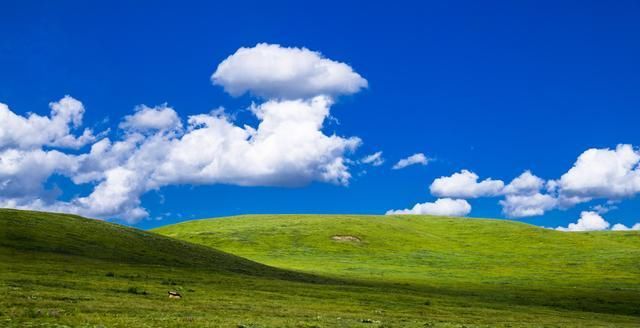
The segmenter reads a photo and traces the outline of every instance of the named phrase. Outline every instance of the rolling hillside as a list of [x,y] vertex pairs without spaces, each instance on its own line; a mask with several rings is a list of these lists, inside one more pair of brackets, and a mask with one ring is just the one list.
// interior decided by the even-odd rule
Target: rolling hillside
[[[520,224],[504,227],[500,221],[473,221],[467,235],[450,224],[449,238],[444,238],[447,223],[454,219],[409,218],[404,228],[400,218],[372,217],[266,216],[197,221],[164,228],[157,231],[188,240],[222,246],[223,251],[119,225],[68,215],[0,209],[0,323],[1,327],[139,327],[493,327],[497,326],[512,327],[636,327],[640,322],[637,265],[629,259],[638,253],[637,233],[594,234],[574,242],[587,249],[601,249],[595,258],[582,258],[587,262],[559,270],[569,282],[552,279],[548,287],[540,283],[547,278],[522,276],[525,271],[535,272],[532,267],[505,269],[499,283],[487,284],[489,277],[497,277],[501,263],[512,263],[516,257],[499,260],[490,258],[490,246],[501,250],[504,257],[510,248],[526,248],[521,229],[530,230],[534,241],[539,229]],[[483,231],[501,232],[521,241],[495,246],[479,239]],[[323,274],[325,278],[271,267],[235,256],[244,256],[278,266]],[[428,236],[416,226],[434,224],[429,242],[419,242]],[[541,232],[551,250],[556,233]],[[169,290],[179,291],[184,299],[174,300],[166,297]],[[469,243],[479,250],[473,253],[455,247]],[[524,266],[539,260],[533,257],[517,262]],[[550,265],[537,272],[551,277]],[[577,266],[591,270],[584,273],[572,268]],[[617,260],[619,264],[608,263],[607,257]]]
[[312,277],[276,269],[207,247],[161,236],[161,235],[111,223],[72,215],[38,212],[0,209],[0,248],[6,254],[22,255],[37,254],[46,254],[70,256],[123,264],[159,265],[169,267],[199,268],[229,274],[242,274],[281,278],[308,279]]
[[270,265],[350,278],[425,283],[456,280],[477,282],[483,284],[517,284],[520,280],[529,285],[533,283],[572,286],[612,286],[640,291],[640,231],[630,231],[575,233],[560,232],[511,221],[420,216],[349,216],[285,215],[279,216],[245,216],[191,221],[159,228],[153,231],[175,238],[213,247]]
[[554,231],[512,221],[418,216],[328,216],[306,215],[267,216],[245,216],[192,221],[159,228],[156,232],[179,239],[213,247],[263,263],[278,267],[349,279],[406,284],[420,287],[433,292],[450,295],[473,295],[487,300],[529,304],[602,312],[610,311],[640,316],[640,235],[638,231],[614,232],[569,233]]

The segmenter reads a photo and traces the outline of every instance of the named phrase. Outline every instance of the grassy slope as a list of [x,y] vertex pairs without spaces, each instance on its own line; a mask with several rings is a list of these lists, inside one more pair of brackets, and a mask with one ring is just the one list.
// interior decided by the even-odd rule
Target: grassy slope
[[[335,308],[307,295],[338,293],[341,286],[332,286],[329,280],[273,268],[206,247],[168,238],[160,235],[105,222],[68,215],[0,209],[0,294],[0,326],[118,326],[122,327],[143,326],[234,326],[253,322],[254,317],[260,317],[265,324],[272,326],[292,326],[325,311],[330,314]],[[180,290],[186,298],[177,302],[167,299],[167,290]],[[285,288],[278,298],[268,304],[256,306],[256,299],[270,299],[272,295]],[[286,318],[273,317],[274,309],[291,314]],[[293,311],[288,309],[290,304],[299,304],[300,308]],[[338,310],[336,317],[343,313]]]
[[[419,283],[397,284],[396,279],[391,277],[380,282],[336,282],[270,268],[207,248],[112,224],[63,215],[5,210],[0,210],[0,301],[0,327],[40,326],[125,327],[151,326],[156,327],[358,327],[462,327],[527,326],[598,326],[633,327],[639,324],[638,315],[630,312],[624,305],[637,300],[623,300],[622,307],[608,308],[611,298],[603,297],[604,305],[597,308],[551,307],[539,302],[497,297],[490,293],[466,290],[464,284],[453,288],[435,288]],[[185,297],[178,301],[166,298],[166,290],[180,290]],[[572,294],[573,300],[563,295],[568,304],[582,304],[578,294]],[[536,295],[527,292],[518,296],[528,298]],[[355,274],[350,277],[367,277],[362,274]],[[323,265],[332,264],[330,257]],[[361,322],[370,318],[374,323]],[[291,219],[284,218],[283,226]]]
[[[618,285],[622,288],[640,288],[640,231],[616,232],[565,233],[510,221],[416,216],[305,216],[249,216],[191,221],[159,228],[153,231],[175,238],[209,246],[272,265],[346,277],[380,279],[395,281],[418,282],[461,280],[495,284],[525,279],[527,284],[534,282],[545,284],[554,283],[570,285],[601,286]],[[350,235],[360,238],[361,242],[336,242],[330,238],[337,235]]]
[[[192,221],[159,228],[154,231],[176,238],[213,247],[269,265],[344,278],[407,284],[421,290],[447,295],[472,296],[486,301],[528,305],[538,305],[569,309],[640,316],[640,232],[620,232],[564,233],[510,221],[412,216],[291,216],[248,216]],[[360,242],[331,240],[336,234],[360,237]]]
[[199,268],[224,273],[236,273],[277,278],[314,279],[310,276],[300,275],[273,268],[207,247],[170,238],[154,233],[119,225],[72,215],[27,211],[0,209],[0,246],[5,252],[12,251],[39,253],[49,253],[87,258],[125,264],[135,264],[158,265],[173,267]]

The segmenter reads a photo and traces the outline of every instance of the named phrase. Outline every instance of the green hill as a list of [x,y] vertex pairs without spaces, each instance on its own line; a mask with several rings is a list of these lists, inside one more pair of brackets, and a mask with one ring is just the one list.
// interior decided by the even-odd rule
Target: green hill
[[[309,304],[309,300],[300,299],[299,292],[312,293],[321,286],[332,288],[329,280],[270,267],[210,248],[115,224],[71,215],[0,209],[0,294],[0,327],[61,327],[76,326],[133,327],[142,326],[165,327],[203,326],[216,327],[251,323],[254,316],[263,318],[264,323],[274,326],[308,317],[306,312],[294,312],[288,320],[269,318],[274,309],[287,307],[291,303],[300,304],[305,311],[322,305]],[[271,302],[268,307],[255,306],[257,298],[272,294],[274,290],[283,290],[278,301]],[[178,290],[185,298],[177,302],[167,298],[168,290]],[[246,311],[254,307],[252,316],[247,316]]]
[[311,277],[276,269],[207,247],[170,238],[154,233],[102,221],[72,215],[27,211],[0,209],[0,247],[5,252],[18,252],[22,254],[48,254],[69,256],[125,264],[135,264],[158,265],[169,267],[197,268],[226,273],[237,273],[279,278],[310,279]]
[[274,266],[350,278],[418,283],[436,283],[456,281],[495,285],[506,284],[554,284],[566,286],[615,287],[640,291],[640,231],[571,233],[555,231],[513,221],[421,216],[379,216],[259,215],[191,221],[159,228],[153,231],[175,238],[212,247]]
[[[640,323],[638,283],[638,234],[634,232],[568,235],[501,221],[468,220],[424,217],[274,216],[241,217],[189,222],[148,232],[109,223],[68,215],[0,209],[0,320],[0,327],[428,327],[602,327],[637,327]],[[572,247],[581,249],[556,261],[557,270],[548,264],[535,271],[533,265]],[[166,296],[169,290],[179,291],[184,297],[177,301]],[[325,278],[287,270],[293,269],[320,274]],[[515,252],[525,253],[532,255],[519,260]],[[251,260],[285,268],[278,269]],[[220,246],[222,251],[209,247],[214,244]],[[503,234],[488,238],[490,232]],[[173,235],[183,240],[157,234]],[[563,277],[552,277],[554,271]]]
[[335,277],[406,284],[439,294],[477,297],[488,302],[497,301],[516,304],[533,304],[559,308],[640,315],[640,231],[572,233],[560,232],[511,221],[420,216],[372,216],[266,215],[262,216],[244,216],[193,221],[162,227],[154,231],[176,238],[213,247],[273,266]]

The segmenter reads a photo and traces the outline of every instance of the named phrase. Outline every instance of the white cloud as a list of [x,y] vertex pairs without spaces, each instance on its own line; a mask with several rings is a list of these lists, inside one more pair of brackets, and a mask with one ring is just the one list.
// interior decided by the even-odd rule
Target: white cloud
[[[148,215],[141,206],[140,198],[145,192],[169,185],[184,184],[213,184],[220,183],[247,186],[300,186],[316,181],[346,185],[351,177],[345,156],[361,144],[358,138],[344,138],[334,135],[325,135],[321,130],[323,122],[328,116],[331,103],[330,99],[320,96],[310,100],[270,101],[253,107],[252,111],[260,121],[257,128],[236,126],[220,113],[202,114],[189,117],[187,130],[182,134],[159,129],[144,135],[132,131],[122,140],[114,142],[106,138],[93,144],[89,153],[69,156],[59,152],[7,150],[0,157],[0,190],[6,203],[11,199],[15,207],[22,207],[71,212],[93,217],[106,218],[116,217],[132,222]],[[35,202],[43,196],[42,184],[55,172],[68,176],[76,183],[98,183],[89,195],[75,198],[68,202]],[[129,129],[134,128],[129,124],[122,127]]]
[[103,181],[98,184],[90,195],[75,199],[71,202],[72,210],[91,216],[100,217],[117,217],[123,219],[128,222],[134,222],[149,215],[144,209],[140,207],[140,196],[151,186],[143,179],[147,178],[146,172],[141,172],[134,170],[139,167],[128,168],[130,167],[118,166],[107,171]]
[[628,227],[622,224],[619,223],[612,226],[611,230],[616,231],[623,231],[636,230],[640,230],[640,223],[637,223],[632,226],[633,227]]
[[391,168],[395,170],[400,169],[402,169],[408,166],[419,164],[422,165],[427,165],[431,159],[427,158],[423,153],[417,153],[405,158],[400,160]]
[[[78,146],[96,138],[89,132],[75,138],[70,131],[80,126],[84,109],[81,103],[68,96],[51,105],[52,111],[50,118],[32,115],[26,118],[14,114],[4,105],[0,105],[0,206],[65,212],[100,218],[117,218],[132,223],[148,216],[140,200],[144,193],[170,185],[225,184],[244,186],[302,186],[314,181],[347,185],[351,177],[348,164],[354,162],[346,157],[362,143],[359,138],[325,134],[322,130],[333,103],[332,95],[355,92],[361,87],[351,90],[346,89],[340,69],[348,66],[321,58],[316,63],[336,83],[322,82],[316,90],[307,85],[305,99],[273,99],[251,106],[251,111],[259,122],[256,127],[234,124],[222,109],[188,117],[186,129],[175,110],[165,105],[156,107],[138,106],[133,114],[124,117],[119,126],[124,132],[119,140],[104,138],[92,144],[88,153],[72,154],[42,149],[53,146]],[[51,176],[56,174],[68,177],[74,184],[89,184],[94,189],[87,194],[74,197],[68,201],[58,200],[55,190],[45,190],[43,186]],[[253,81],[249,90],[260,93],[269,88],[272,81],[264,80],[263,72],[256,72],[258,81]],[[279,68],[296,70],[309,63],[297,63],[299,54],[287,59],[292,66],[283,68],[287,63],[279,63]],[[282,49],[286,53],[290,51],[320,56],[303,49]],[[323,73],[315,72],[311,80],[321,79]],[[242,63],[252,59],[243,56]],[[227,66],[226,74],[234,73]]]
[[545,184],[544,180],[534,175],[528,170],[512,180],[501,192],[505,195],[505,199],[499,201],[503,212],[507,217],[514,218],[518,218],[542,215],[547,211],[556,207],[558,202],[556,198],[551,195],[539,193]]
[[[577,231],[593,231],[608,230],[610,226],[610,223],[604,219],[601,215],[593,211],[582,211],[580,217],[576,223],[571,223],[566,227],[557,227],[556,230],[572,232]],[[612,226],[610,230],[617,231],[640,230],[640,223],[635,223],[632,227],[628,227],[622,224],[618,223]]]
[[599,204],[592,207],[590,208],[594,211],[600,214],[605,214],[609,212],[618,208],[617,206],[611,203],[606,203],[608,204]]
[[408,214],[437,215],[438,216],[465,216],[471,212],[471,206],[465,199],[459,199],[441,198],[434,202],[418,203],[412,209],[394,210],[390,210],[386,212],[387,215]]
[[632,196],[640,192],[640,152],[634,150],[631,145],[617,145],[616,149],[589,149],[580,155],[572,168],[559,179],[556,183],[560,196],[566,199],[569,204],[583,202],[598,198],[613,199],[619,199]]
[[610,224],[603,218],[597,213],[592,211],[582,211],[580,217],[576,223],[571,223],[566,227],[557,227],[556,230],[565,231],[590,231],[605,230],[609,228]]
[[558,179],[546,181],[527,170],[506,185],[500,180],[487,179],[480,181],[478,175],[467,170],[435,179],[430,186],[430,191],[433,196],[466,199],[471,198],[505,196],[499,202],[505,215],[511,218],[518,218],[542,215],[552,209],[568,209],[578,204],[588,202],[595,199],[606,199],[606,206],[601,205],[593,206],[592,211],[602,214],[616,208],[615,204],[625,198],[632,197],[640,192],[640,151],[629,145],[622,144],[613,149],[589,149],[581,154],[571,169]]
[[557,200],[553,197],[546,194],[536,193],[534,194],[527,194],[523,195],[511,194],[506,195],[504,200],[500,200],[499,203],[503,208],[503,212],[507,217],[514,218],[518,218],[543,215],[547,211],[557,207]]
[[158,130],[179,130],[182,126],[180,119],[174,109],[167,107],[166,104],[158,107],[151,108],[144,105],[138,106],[134,114],[125,116],[123,122],[118,126],[125,130],[143,132]]
[[46,151],[39,149],[8,149],[4,150],[0,150],[0,199],[5,198],[30,198],[36,196],[45,197],[46,192],[43,186],[44,182],[53,174],[67,175],[74,171],[77,167],[75,156],[65,154],[55,150],[50,151]]
[[232,55],[219,64],[211,79],[214,84],[222,86],[228,93],[234,96],[238,96],[248,92],[260,97],[267,98],[292,99],[309,98],[319,95],[333,96],[356,93],[363,88],[367,88],[367,81],[346,64],[325,58],[318,52],[312,51],[305,48],[285,47],[275,44],[260,43],[251,48],[240,48]]
[[528,170],[519,176],[514,179],[505,187],[503,191],[505,194],[526,195],[530,195],[538,193],[545,183],[544,180],[534,175]]
[[438,197],[465,198],[472,198],[496,196],[500,194],[504,186],[503,182],[499,180],[486,179],[478,183],[478,175],[467,170],[463,170],[448,177],[441,177],[434,180],[430,187],[431,194]]
[[382,151],[378,151],[378,152],[368,155],[364,157],[360,160],[360,162],[365,164],[369,164],[373,166],[379,166],[383,164],[385,160],[382,156]]
[[345,156],[361,144],[359,138],[347,138],[322,134],[321,125],[328,115],[331,102],[328,98],[320,96],[310,100],[270,101],[253,108],[254,113],[261,121],[256,129],[248,126],[240,127],[232,123],[221,112],[191,116],[184,134],[168,133],[162,129],[147,135],[129,133],[123,141],[114,142],[104,139],[92,146],[90,153],[78,157],[79,168],[71,176],[75,182],[98,182],[90,195],[76,198],[67,203],[57,202],[50,205],[48,209],[66,211],[94,217],[106,218],[115,217],[134,222],[149,215],[141,205],[140,198],[146,192],[170,185],[189,184],[216,184],[220,183],[244,186],[300,186],[316,181],[346,185],[351,177]]
[[315,180],[339,184],[347,184],[351,176],[345,163],[344,155],[354,150],[360,143],[359,138],[344,138],[333,135],[329,136],[322,133],[321,129],[323,121],[328,117],[331,102],[328,98],[321,96],[309,100],[272,101],[253,107],[252,111],[261,121],[256,129],[234,125],[224,116],[203,115],[193,116],[189,119],[189,130],[183,137],[173,143],[167,153],[167,158],[158,168],[153,178],[162,183],[166,181],[178,181],[182,183],[228,183],[246,186],[294,186],[303,185]]
[[50,103],[51,112],[50,117],[42,116],[33,113],[25,117],[16,114],[11,111],[7,105],[0,103],[0,149],[5,149],[9,148],[18,149],[32,149],[47,146],[67,148],[79,148],[91,142],[95,139],[90,129],[85,129],[80,136],[74,136],[71,131],[81,125],[84,112],[84,108],[81,102],[69,96],[66,96],[57,102]]

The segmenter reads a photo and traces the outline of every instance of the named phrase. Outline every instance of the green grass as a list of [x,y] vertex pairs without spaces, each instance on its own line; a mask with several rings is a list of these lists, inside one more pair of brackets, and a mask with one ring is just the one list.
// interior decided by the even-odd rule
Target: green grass
[[173,267],[200,268],[225,273],[256,275],[265,277],[304,280],[313,280],[317,278],[307,275],[301,275],[288,271],[275,269],[246,259],[211,248],[166,237],[158,234],[111,223],[71,215],[26,211],[0,209],[0,246],[6,250],[27,251],[33,253],[57,254],[101,260],[123,264],[143,264]]
[[[235,217],[194,221],[158,228],[156,232],[179,239],[213,247],[269,265],[327,276],[373,282],[404,283],[415,289],[443,295],[471,297],[490,303],[530,305],[581,311],[624,314],[638,317],[640,313],[640,232],[626,232],[565,233],[510,221],[417,216],[324,216],[304,215]],[[355,236],[359,241],[334,241],[333,236]]]
[[[602,327],[636,327],[640,324],[639,269],[639,234],[631,232],[569,235],[506,222],[419,217],[281,216],[243,217],[190,222],[147,232],[108,223],[66,215],[0,209],[0,327],[6,327],[438,327]],[[352,235],[361,238],[360,242],[331,240],[333,235]],[[180,300],[167,299],[167,290],[178,290],[185,296]],[[560,255],[552,264],[541,264],[553,255]]]
[[[526,283],[530,284],[601,287],[614,286],[625,288],[640,288],[640,231],[610,232],[566,233],[510,221],[418,216],[292,216],[246,216],[192,221],[158,228],[152,231],[174,238],[212,247],[274,266],[350,278],[416,283],[465,282],[474,281],[484,284]],[[353,236],[361,241],[333,241],[332,236]]]

